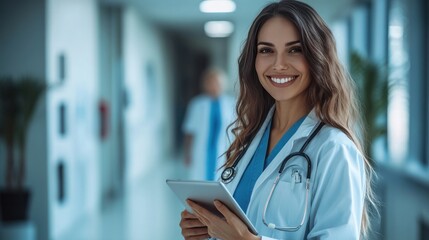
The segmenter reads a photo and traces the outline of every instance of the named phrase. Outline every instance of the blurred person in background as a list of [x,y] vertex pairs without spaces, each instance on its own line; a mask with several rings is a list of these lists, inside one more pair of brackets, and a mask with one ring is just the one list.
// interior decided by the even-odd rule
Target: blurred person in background
[[356,239],[365,238],[369,226],[368,209],[374,204],[371,186],[371,177],[373,170],[365,156],[361,141],[357,136],[360,125],[359,106],[353,81],[344,69],[337,56],[334,37],[326,24],[314,9],[302,2],[291,0],[284,0],[270,4],[262,10],[253,23],[239,59],[239,76],[240,92],[237,104],[237,118],[233,130],[235,139],[226,154],[227,160],[221,179],[258,231],[258,235],[251,233],[245,224],[221,202],[215,200],[214,205],[222,213],[220,217],[192,201],[187,200],[194,213],[183,210],[180,225],[185,239],[204,239],[208,237],[225,240],[290,239],[298,240],[309,239]]
[[235,98],[224,93],[224,86],[226,79],[225,73],[219,69],[215,68],[209,68],[202,74],[202,87],[203,93],[193,98],[188,105],[184,123],[182,129],[184,136],[184,157],[185,165],[190,169],[190,179],[199,180],[212,180],[217,179],[216,172],[225,162],[225,158],[224,153],[230,144],[226,131],[228,126],[234,121]]

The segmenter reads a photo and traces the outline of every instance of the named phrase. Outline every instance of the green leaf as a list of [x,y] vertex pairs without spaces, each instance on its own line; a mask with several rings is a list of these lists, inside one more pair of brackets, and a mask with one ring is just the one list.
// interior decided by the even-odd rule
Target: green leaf
[[358,96],[362,106],[362,115],[365,131],[364,141],[367,149],[366,150],[371,159],[371,151],[372,145],[375,139],[381,136],[386,136],[387,132],[386,127],[386,123],[380,124],[384,126],[380,126],[379,119],[386,119],[388,100],[388,94],[390,87],[388,83],[388,78],[386,72],[384,71],[385,67],[379,65],[361,56],[356,52],[352,52],[350,59],[351,66],[350,67],[350,73],[353,79],[355,80],[358,92]]

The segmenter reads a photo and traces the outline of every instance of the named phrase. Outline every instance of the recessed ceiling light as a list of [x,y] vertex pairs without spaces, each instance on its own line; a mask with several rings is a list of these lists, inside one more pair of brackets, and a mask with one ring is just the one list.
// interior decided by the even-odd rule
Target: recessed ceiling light
[[204,28],[206,35],[210,37],[216,37],[214,38],[223,37],[227,37],[233,32],[234,28],[233,24],[231,22],[227,21],[210,21],[206,23],[205,22]]
[[235,3],[231,0],[205,0],[200,3],[200,11],[206,13],[225,13],[234,12],[236,8],[236,7]]

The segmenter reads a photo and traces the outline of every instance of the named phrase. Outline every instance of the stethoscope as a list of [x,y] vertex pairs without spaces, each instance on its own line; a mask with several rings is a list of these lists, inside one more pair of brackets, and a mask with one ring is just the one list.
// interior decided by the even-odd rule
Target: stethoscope
[[[311,174],[311,159],[304,151],[308,145],[317,134],[323,126],[324,122],[320,122],[315,129],[307,139],[301,148],[298,152],[294,152],[285,157],[280,166],[278,174],[271,189],[268,197],[264,207],[262,219],[264,224],[268,227],[272,229],[276,229],[282,231],[294,232],[300,229],[304,223],[307,212],[308,205],[309,187],[310,180]],[[270,223],[266,221],[266,212],[274,191],[285,168],[287,162],[294,157],[302,157],[306,160],[307,164],[307,169],[306,184],[305,186],[306,190],[305,205],[304,212],[302,216],[301,221],[299,225],[295,227],[277,227],[274,223]],[[221,175],[221,179],[223,183],[227,183],[231,182],[234,178],[236,174],[236,167],[238,163],[241,159],[247,150],[247,146],[241,153],[233,164],[233,165],[224,169]]]

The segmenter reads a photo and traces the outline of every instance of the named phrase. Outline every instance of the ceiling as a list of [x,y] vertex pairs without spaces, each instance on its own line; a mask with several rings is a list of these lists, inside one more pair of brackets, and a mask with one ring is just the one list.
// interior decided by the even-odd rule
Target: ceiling
[[[214,13],[203,13],[199,11],[199,3],[203,0],[102,0],[102,2],[120,4],[126,3],[136,6],[148,20],[161,27],[183,31],[190,33],[203,33],[203,26],[206,21],[213,20],[228,20],[234,23],[245,21],[250,23],[252,20],[265,5],[274,0],[233,0],[236,4],[236,12],[224,14]],[[321,16],[328,22],[337,18],[356,0],[302,0],[317,10]]]

